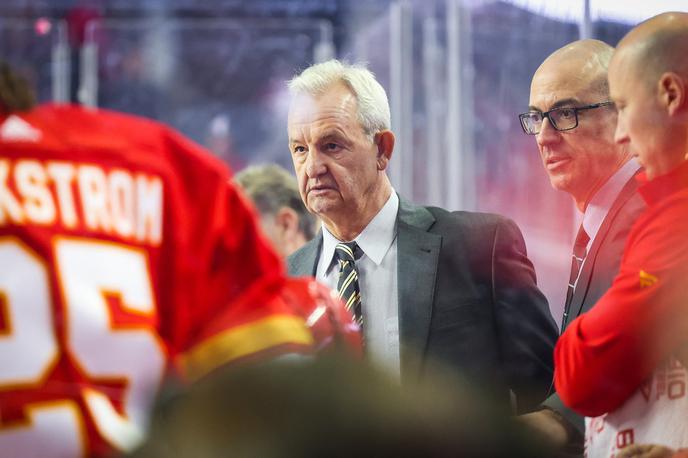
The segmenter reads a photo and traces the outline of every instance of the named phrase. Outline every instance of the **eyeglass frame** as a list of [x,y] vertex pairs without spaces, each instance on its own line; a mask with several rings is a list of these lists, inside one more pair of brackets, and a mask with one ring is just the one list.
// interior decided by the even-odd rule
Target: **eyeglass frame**
[[[579,107],[566,107],[566,106],[554,108],[545,112],[538,111],[534,110],[519,114],[519,119],[523,132],[528,135],[538,135],[541,131],[542,123],[537,133],[536,131],[532,133],[527,130],[524,122],[524,118],[531,113],[541,113],[543,123],[545,118],[547,118],[554,129],[561,132],[574,129],[579,126],[578,112],[608,106],[614,106],[614,101],[607,101]],[[550,113],[565,109],[573,110],[575,119],[575,124],[571,127],[563,128],[558,128],[556,124],[550,116]]]

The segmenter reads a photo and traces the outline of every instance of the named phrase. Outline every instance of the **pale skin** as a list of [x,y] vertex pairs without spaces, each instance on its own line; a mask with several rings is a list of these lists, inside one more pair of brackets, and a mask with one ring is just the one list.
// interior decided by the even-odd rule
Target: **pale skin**
[[[614,144],[614,133],[616,117],[613,107],[604,107],[578,113],[579,126],[569,131],[557,131],[547,119],[543,120],[541,131],[536,136],[536,141],[543,165],[553,187],[571,195],[579,211],[583,212],[596,191],[631,157],[625,147]],[[608,100],[608,96],[599,87],[606,77],[606,67],[611,51],[610,46],[595,40],[582,40],[570,44],[558,50],[546,59],[534,74],[531,85],[529,109],[544,112],[560,107],[579,107]]]
[[621,458],[670,458],[674,453],[672,449],[659,445],[632,444],[620,450],[616,457]]
[[340,241],[350,241],[357,237],[384,205],[390,196],[392,189],[386,171],[394,146],[394,134],[388,130],[375,133],[372,137],[365,132],[358,118],[358,103],[351,90],[344,83],[335,83],[319,95],[299,94],[294,97],[290,106],[288,122],[289,145],[298,181],[299,191],[307,209],[318,216],[330,232]]
[[[627,146],[645,167],[648,179],[652,179],[670,172],[688,158],[688,66],[685,62],[685,50],[688,45],[688,13],[667,13],[655,17],[643,23],[631,31],[622,41],[611,62],[609,74],[611,95],[619,110],[619,120],[615,135],[616,142]],[[648,56],[653,58],[652,72],[647,72],[647,64],[642,61]]]
[[261,226],[266,234],[270,239],[279,255],[283,257],[287,257],[301,247],[308,241],[299,227],[299,217],[297,213],[294,209],[285,206],[278,209],[276,213],[265,215],[261,217]]

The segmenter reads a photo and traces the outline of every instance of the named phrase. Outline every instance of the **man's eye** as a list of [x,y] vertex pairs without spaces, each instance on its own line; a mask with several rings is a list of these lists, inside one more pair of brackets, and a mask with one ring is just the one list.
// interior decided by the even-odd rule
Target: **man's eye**
[[330,150],[337,150],[339,149],[339,145],[335,143],[331,143],[331,142],[325,144],[325,149]]
[[575,115],[575,113],[573,109],[563,108],[565,109],[561,109],[559,112],[560,117],[566,119],[573,118]]
[[292,148],[292,152],[296,154],[300,153],[304,153],[306,151],[305,147],[301,146],[295,146]]

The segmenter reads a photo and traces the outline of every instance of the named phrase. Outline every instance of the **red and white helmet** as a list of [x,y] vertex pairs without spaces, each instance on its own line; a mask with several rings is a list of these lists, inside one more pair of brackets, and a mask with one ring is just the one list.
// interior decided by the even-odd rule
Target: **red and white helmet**
[[341,351],[351,353],[356,356],[363,356],[361,329],[336,293],[309,276],[300,278],[289,278],[283,290],[282,297],[292,310],[296,312],[304,318],[306,325],[312,333],[316,352]]

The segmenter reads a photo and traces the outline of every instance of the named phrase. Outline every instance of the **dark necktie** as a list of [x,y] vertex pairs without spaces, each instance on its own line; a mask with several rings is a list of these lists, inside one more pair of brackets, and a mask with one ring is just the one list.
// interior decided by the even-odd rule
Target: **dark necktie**
[[340,269],[337,286],[337,292],[345,304],[347,310],[351,312],[360,326],[363,327],[363,320],[361,306],[361,297],[357,271],[355,261],[361,256],[362,251],[355,242],[349,242],[347,243],[338,243],[335,249],[335,255],[338,261]]
[[582,223],[577,234],[573,249],[570,275],[565,305],[561,331],[563,332],[568,317],[575,288],[583,262],[587,254],[587,246],[590,238],[584,229]]

